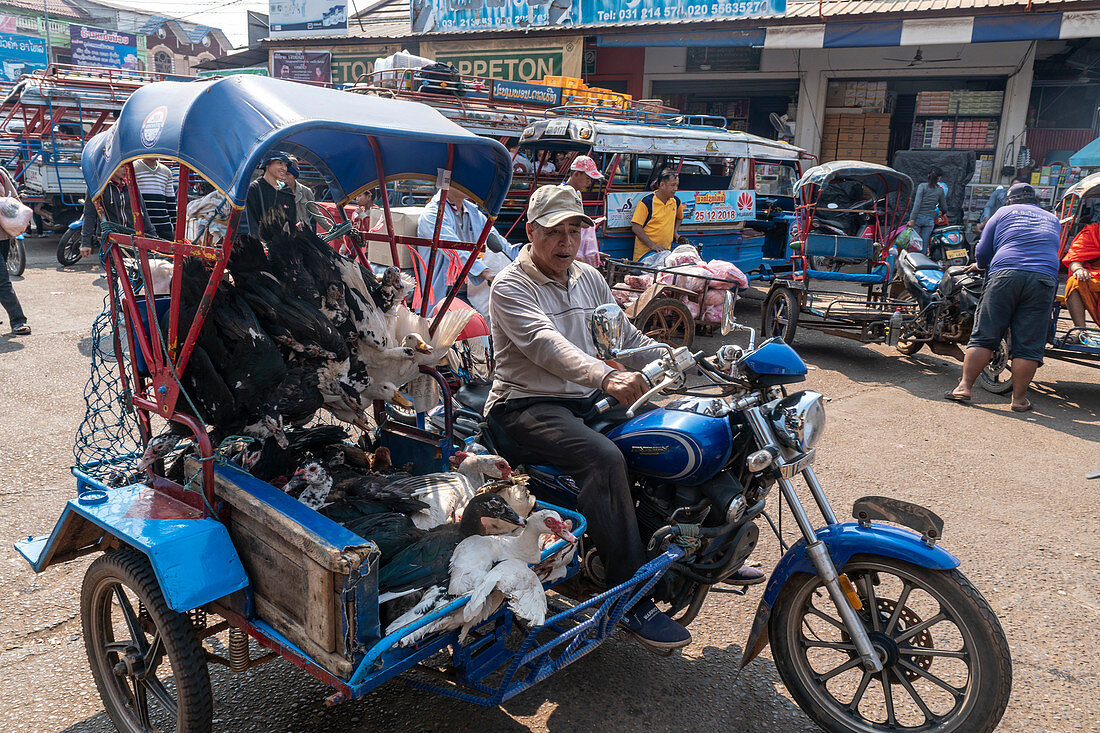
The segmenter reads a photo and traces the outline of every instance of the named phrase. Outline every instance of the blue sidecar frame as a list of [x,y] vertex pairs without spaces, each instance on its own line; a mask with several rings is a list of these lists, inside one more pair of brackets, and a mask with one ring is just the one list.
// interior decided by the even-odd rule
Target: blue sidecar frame
[[[884,524],[872,523],[865,527],[853,522],[825,526],[815,532],[817,538],[825,544],[838,571],[856,554],[873,554],[905,561],[932,570],[948,570],[958,567],[960,559],[937,545],[928,545],[914,532]],[[755,658],[768,642],[768,622],[776,600],[785,584],[797,573],[818,574],[807,553],[805,539],[800,539],[793,544],[774,569],[758,606],[744,651],[738,673]]]

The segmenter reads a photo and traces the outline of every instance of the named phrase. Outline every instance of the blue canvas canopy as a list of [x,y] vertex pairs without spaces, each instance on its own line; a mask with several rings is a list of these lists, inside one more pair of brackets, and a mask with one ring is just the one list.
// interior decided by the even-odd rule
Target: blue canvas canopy
[[155,156],[187,164],[225,194],[235,206],[243,206],[251,177],[265,154],[273,149],[297,156],[319,170],[337,200],[345,202],[356,193],[380,182],[379,168],[369,139],[376,138],[386,180],[409,178],[434,181],[447,165],[449,144],[454,146],[452,182],[495,216],[508,192],[511,176],[510,156],[499,142],[469,133],[427,105],[345,92],[259,76],[239,75],[207,81],[154,83],[137,90],[126,103],[115,126],[89,139],[82,155],[82,169],[91,194],[96,197],[121,165],[137,158]]
[[1100,167],[1100,138],[1096,138],[1069,157],[1068,161],[1071,166],[1084,167]]

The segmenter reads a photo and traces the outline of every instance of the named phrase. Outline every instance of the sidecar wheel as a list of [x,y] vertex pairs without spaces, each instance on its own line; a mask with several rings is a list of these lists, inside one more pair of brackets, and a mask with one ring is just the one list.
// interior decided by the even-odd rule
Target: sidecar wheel
[[979,373],[978,382],[984,390],[996,394],[1006,394],[1012,390],[1011,355],[1011,334],[1008,333],[993,354],[990,363]]
[[865,672],[824,586],[816,576],[801,574],[791,579],[780,594],[768,627],[772,650],[779,674],[799,706],[825,730],[837,733],[892,731],[936,731],[940,733],[989,733],[995,729],[1006,708],[1011,687],[1011,663],[1007,641],[998,620],[988,603],[960,572],[929,570],[903,561],[877,556],[855,556],[842,570],[855,586],[863,606],[858,612],[885,667],[879,674]]
[[793,344],[799,317],[799,297],[789,288],[780,286],[776,288],[769,293],[762,307],[762,316],[761,333],[766,338],[779,337],[789,345]]
[[122,549],[100,556],[88,569],[81,590],[82,630],[92,673],[105,708],[116,728],[124,733],[150,733],[154,731],[174,731],[178,733],[205,733],[211,730],[213,701],[205,654],[187,615],[174,611],[167,606],[146,556],[132,549]]

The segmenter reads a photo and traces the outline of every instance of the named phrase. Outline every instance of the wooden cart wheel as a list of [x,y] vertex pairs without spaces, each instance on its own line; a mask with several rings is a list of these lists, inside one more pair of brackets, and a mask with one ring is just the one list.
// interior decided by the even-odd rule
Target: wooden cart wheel
[[91,564],[84,578],[81,594],[81,610],[83,634],[92,673],[107,712],[117,729],[126,733],[147,733],[171,731],[178,733],[206,733],[211,729],[213,701],[205,654],[188,616],[168,608],[147,558],[132,548],[106,553]]
[[643,333],[658,341],[664,342],[675,348],[683,346],[688,347],[692,345],[695,333],[695,321],[686,305],[677,299],[669,298],[656,298],[646,305],[634,321]]
[[790,288],[781,286],[771,291],[764,302],[762,309],[762,323],[761,327],[762,335],[767,338],[779,337],[789,345],[793,343],[797,327],[799,314],[799,298]]

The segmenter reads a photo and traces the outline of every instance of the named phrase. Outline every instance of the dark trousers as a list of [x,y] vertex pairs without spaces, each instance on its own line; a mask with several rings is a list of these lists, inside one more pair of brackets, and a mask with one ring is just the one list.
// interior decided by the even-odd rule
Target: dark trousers
[[7,312],[11,326],[13,330],[22,325],[26,324],[27,320],[12,286],[6,264],[11,244],[11,239],[1,239],[0,244],[0,303]]
[[[645,552],[639,533],[623,455],[610,439],[586,426],[583,420],[563,402],[536,402],[528,405],[528,400],[519,400],[514,408],[508,401],[492,411],[492,419],[516,443],[573,477],[580,489],[578,508],[588,522],[588,535],[593,539],[606,571],[609,584],[614,585],[627,581],[645,561]],[[579,406],[589,401],[578,401]]]

